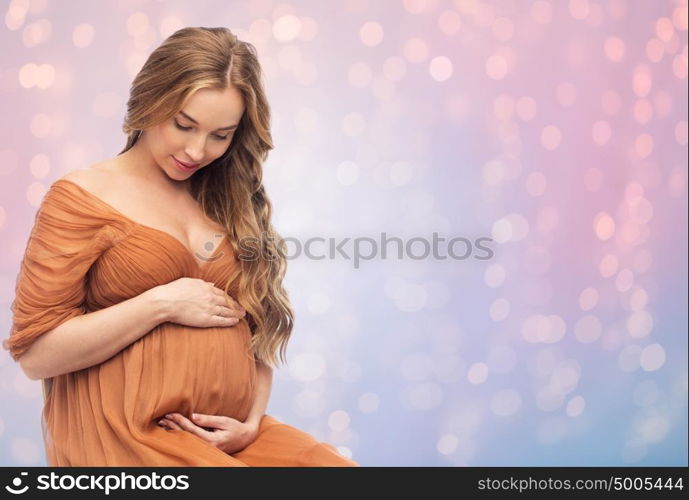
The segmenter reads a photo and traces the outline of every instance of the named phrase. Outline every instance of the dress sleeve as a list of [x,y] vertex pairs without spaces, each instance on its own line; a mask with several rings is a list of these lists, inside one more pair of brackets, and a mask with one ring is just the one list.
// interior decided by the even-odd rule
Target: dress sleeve
[[62,184],[52,184],[44,197],[37,212],[17,278],[14,299],[11,305],[12,321],[10,336],[3,341],[3,346],[16,362],[36,339],[66,321],[85,312],[86,284],[88,270],[94,262],[111,244],[110,232],[105,216],[86,201],[80,193]]

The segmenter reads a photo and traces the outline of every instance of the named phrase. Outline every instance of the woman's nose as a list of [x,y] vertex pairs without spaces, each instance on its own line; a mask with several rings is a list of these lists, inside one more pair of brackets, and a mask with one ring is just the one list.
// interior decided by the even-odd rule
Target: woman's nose
[[201,136],[200,138],[192,140],[185,149],[185,153],[187,154],[191,161],[197,162],[201,161],[204,155],[205,144],[205,140]]

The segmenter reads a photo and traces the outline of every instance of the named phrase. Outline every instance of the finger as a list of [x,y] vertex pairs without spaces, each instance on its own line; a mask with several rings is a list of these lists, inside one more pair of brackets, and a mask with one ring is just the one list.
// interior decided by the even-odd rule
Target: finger
[[236,326],[239,322],[240,320],[236,318],[232,317],[218,317],[218,321],[217,326],[222,327],[231,327]]
[[222,289],[217,287],[212,283],[211,282],[213,292],[219,297],[224,299],[228,299],[233,302],[233,298],[227,293]]
[[222,297],[218,296],[214,302],[216,305],[224,307],[236,312],[239,315],[244,313],[245,311],[243,307],[235,301],[234,301],[228,296]]
[[238,303],[233,297],[228,294],[226,294],[221,290],[222,294],[223,302],[228,307],[237,311],[243,314],[247,313],[246,312],[245,308]]
[[235,315],[240,318],[244,317],[246,315],[246,311],[244,307],[242,307],[239,303],[235,302],[234,302],[233,306],[230,308],[232,308]]
[[210,427],[218,429],[228,429],[228,417],[224,416],[213,415],[194,413],[196,414],[192,414],[192,421],[196,424],[203,427]]
[[223,325],[233,325],[237,324],[240,320],[230,309],[224,308],[216,313],[214,316],[218,318]]
[[167,429],[183,430],[180,426],[173,422],[167,419],[161,419],[160,424],[161,422],[161,426]]
[[228,318],[233,318],[240,319],[245,316],[245,312],[239,309],[230,307],[223,305],[218,305],[218,312],[216,312],[216,315]]
[[246,315],[245,311],[244,311],[240,309],[229,309],[228,313],[229,317],[236,318],[237,320],[242,319]]
[[221,289],[213,285],[212,290],[219,304],[223,304],[226,305],[231,306],[236,303],[230,295],[226,293]]
[[225,306],[219,305],[217,305],[215,314],[216,316],[227,317],[232,317],[233,315],[233,311],[229,308]]
[[179,426],[183,430],[185,430],[209,442],[213,442],[214,438],[213,433],[207,431],[196,425],[191,421],[182,415],[178,414],[169,414],[165,417]]

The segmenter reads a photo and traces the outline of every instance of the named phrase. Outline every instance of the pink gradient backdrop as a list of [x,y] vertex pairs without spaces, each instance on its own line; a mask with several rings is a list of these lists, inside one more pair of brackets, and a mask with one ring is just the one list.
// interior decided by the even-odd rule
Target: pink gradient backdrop
[[[687,5],[685,0],[341,1],[69,1],[24,1],[5,2],[0,83],[3,106],[0,151],[0,277],[2,331],[9,333],[15,280],[36,210],[49,184],[66,172],[114,156],[124,145],[121,123],[130,82],[150,52],[167,36],[182,26],[226,26],[257,47],[272,107],[275,146],[264,169],[278,231],[290,237],[433,237],[492,237],[494,256],[488,260],[375,258],[355,265],[346,259],[291,259],[287,283],[298,316],[286,366],[276,373],[269,413],[329,441],[364,465],[687,465]],[[0,354],[0,462],[4,465],[44,465],[40,430],[41,391],[2,350]]]

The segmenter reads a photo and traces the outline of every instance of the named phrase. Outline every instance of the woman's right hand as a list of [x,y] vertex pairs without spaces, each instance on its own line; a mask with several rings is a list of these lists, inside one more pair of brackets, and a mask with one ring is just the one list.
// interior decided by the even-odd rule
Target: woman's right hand
[[171,282],[154,288],[157,299],[165,303],[168,312],[167,321],[194,327],[208,327],[231,326],[236,325],[246,314],[245,309],[229,295],[209,282],[195,278],[183,277]]

